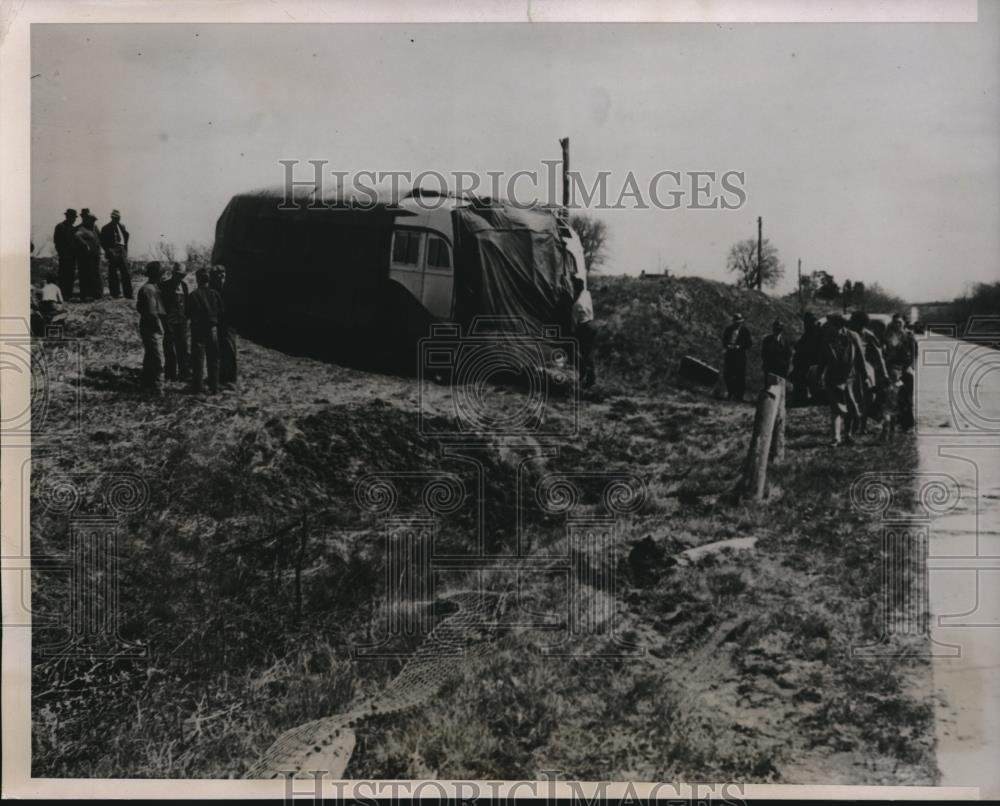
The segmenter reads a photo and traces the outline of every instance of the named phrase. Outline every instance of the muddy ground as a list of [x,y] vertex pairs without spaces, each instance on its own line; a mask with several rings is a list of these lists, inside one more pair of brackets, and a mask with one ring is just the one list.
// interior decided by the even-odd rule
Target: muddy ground
[[[34,574],[33,775],[92,777],[235,777],[286,727],[345,710],[350,702],[379,691],[402,667],[400,658],[358,659],[357,648],[378,636],[386,590],[384,524],[356,498],[356,484],[369,473],[450,473],[473,491],[483,479],[482,519],[471,492],[439,523],[438,545],[450,553],[469,552],[480,532],[488,553],[529,556],[544,563],[569,551],[565,514],[542,511],[530,494],[548,473],[637,476],[647,491],[642,505],[617,517],[612,555],[573,571],[586,597],[606,596],[616,619],[572,646],[606,657],[556,657],[540,652],[560,631],[507,624],[490,648],[424,705],[362,725],[348,777],[536,778],[551,770],[574,779],[711,780],[795,783],[931,784],[936,780],[929,664],[919,658],[852,658],[850,647],[874,643],[882,626],[880,524],[850,505],[849,485],[862,471],[913,467],[916,449],[908,437],[884,446],[871,437],[852,448],[830,451],[822,409],[789,411],[787,459],[772,472],[772,497],[762,506],[726,500],[746,451],[753,407],[719,402],[702,391],[642,385],[626,395],[628,373],[620,370],[577,403],[572,396],[553,396],[522,438],[480,443],[473,462],[443,455],[441,433],[454,432],[469,390],[364,372],[240,341],[241,378],[238,390],[200,399],[169,383],[164,400],[148,398],[137,385],[141,356],[131,302],[71,303],[67,333],[81,353],[82,376],[54,378],[45,388],[44,452],[35,452],[32,479],[32,549],[34,556],[66,556],[72,519],[56,491],[69,475],[77,494],[75,513],[108,513],[107,483],[117,473],[140,477],[142,505],[118,510],[119,640],[98,645],[92,657],[46,656],[40,648],[64,639],[65,578],[39,569]],[[515,606],[559,615],[567,577],[557,559],[523,581]],[[527,406],[523,389],[492,386],[472,403],[496,417],[516,418]],[[438,575],[437,596],[471,586],[475,574],[460,569]],[[600,483],[586,482],[577,512],[601,514]],[[755,539],[699,555],[688,550],[737,537]],[[413,511],[419,502],[403,480],[399,510]],[[912,491],[901,489],[896,501],[905,511]],[[123,649],[143,648],[146,657],[130,660]],[[510,585],[494,572],[482,585]],[[37,342],[36,361],[55,347]]]

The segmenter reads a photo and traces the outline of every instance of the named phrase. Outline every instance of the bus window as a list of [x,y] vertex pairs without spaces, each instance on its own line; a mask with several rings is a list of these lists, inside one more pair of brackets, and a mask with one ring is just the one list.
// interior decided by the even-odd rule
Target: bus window
[[432,268],[451,269],[450,252],[447,242],[443,239],[432,235],[428,237],[427,252],[427,266]]
[[417,265],[419,259],[420,233],[415,231],[395,230],[393,236],[392,262],[396,264]]

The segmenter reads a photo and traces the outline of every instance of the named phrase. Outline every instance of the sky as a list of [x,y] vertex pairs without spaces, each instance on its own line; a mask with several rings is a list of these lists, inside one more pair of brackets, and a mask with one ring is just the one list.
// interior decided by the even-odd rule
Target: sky
[[660,271],[731,281],[725,259],[734,241],[756,237],[758,215],[787,270],[776,292],[792,291],[797,267],[880,285],[914,303],[955,297],[971,283],[1000,280],[1000,4],[984,3],[977,24],[588,24],[228,25],[32,25],[32,239],[42,254],[51,249],[51,232],[66,207],[93,209],[102,225],[115,207],[132,233],[131,254],[139,258],[159,242],[212,244],[216,220],[232,194],[282,183],[282,158],[302,161],[301,179],[312,175],[307,159],[327,160],[331,171],[546,171],[540,161],[560,159],[559,137],[571,139],[571,165],[588,184],[604,170],[615,198],[629,171],[644,185],[659,171],[742,171],[747,202],[738,209],[590,209],[610,228],[607,274]]

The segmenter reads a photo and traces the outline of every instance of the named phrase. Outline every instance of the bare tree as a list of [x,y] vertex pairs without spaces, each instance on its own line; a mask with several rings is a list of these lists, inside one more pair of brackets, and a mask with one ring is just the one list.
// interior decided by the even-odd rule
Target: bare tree
[[609,238],[609,232],[604,221],[582,214],[577,214],[570,217],[570,224],[580,239],[585,257],[587,272],[598,271],[600,266],[607,260],[607,242]]
[[762,286],[773,287],[784,274],[784,267],[780,261],[777,250],[767,239],[763,240],[761,247],[761,264],[758,268],[757,239],[747,239],[732,245],[727,261],[727,269],[738,274],[737,285],[753,289],[758,287],[758,278]]
[[157,261],[169,265],[176,261],[176,249],[172,244],[160,239],[152,248],[148,253],[148,257],[149,261]]
[[185,246],[186,258],[186,263],[189,271],[195,271],[202,268],[206,269],[211,268],[211,262],[212,248],[213,247],[190,240]]

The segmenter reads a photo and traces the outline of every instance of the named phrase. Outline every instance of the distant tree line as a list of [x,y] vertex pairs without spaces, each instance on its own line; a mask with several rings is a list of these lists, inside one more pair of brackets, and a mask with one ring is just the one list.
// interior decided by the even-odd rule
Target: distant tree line
[[[841,306],[844,310],[857,309],[873,312],[888,313],[903,310],[909,306],[904,300],[882,288],[879,284],[845,279],[841,285],[830,272],[820,270],[801,276],[798,292],[789,295],[793,300],[799,297],[804,305],[819,301],[831,306]],[[756,239],[750,238],[735,243],[730,249],[727,259],[727,269],[736,275],[736,286],[753,289],[761,287],[773,288],[784,275],[785,269],[776,247],[767,239],[762,240],[759,252]]]
[[889,313],[907,308],[908,304],[905,300],[887,291],[877,283],[866,284],[862,281],[844,280],[842,284],[838,283],[833,275],[823,270],[801,276],[799,291],[803,303],[820,301],[832,306],[839,306],[846,310],[857,309],[869,312]]
[[948,308],[947,319],[957,324],[961,330],[972,316],[989,316],[996,317],[1000,316],[1000,282],[980,283],[974,285],[963,295],[954,299]]

